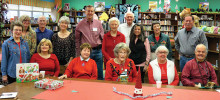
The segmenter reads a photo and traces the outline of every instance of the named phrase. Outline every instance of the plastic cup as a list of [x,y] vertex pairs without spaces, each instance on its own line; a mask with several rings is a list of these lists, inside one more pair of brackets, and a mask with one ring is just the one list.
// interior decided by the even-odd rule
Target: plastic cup
[[43,79],[45,76],[45,71],[40,71],[40,73]]
[[158,89],[160,89],[162,84],[162,81],[156,81],[156,85]]

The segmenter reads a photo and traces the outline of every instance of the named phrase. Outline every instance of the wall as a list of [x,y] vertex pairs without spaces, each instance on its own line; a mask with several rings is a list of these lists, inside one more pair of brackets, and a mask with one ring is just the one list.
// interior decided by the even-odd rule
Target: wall
[[[220,4],[220,0],[178,0],[178,2],[175,1],[177,0],[171,0],[171,11],[175,12],[176,11],[175,9],[176,3],[178,6],[178,10],[181,6],[183,8],[185,5],[187,8],[191,8],[195,9],[199,8],[199,2],[205,2],[205,1],[209,2],[209,8],[213,8],[211,9],[215,11],[215,9],[220,9],[219,4]],[[94,5],[94,2],[105,2],[106,5],[111,5],[115,6],[115,4],[121,3],[121,0],[63,0],[62,5],[64,5],[64,3],[70,3],[70,8],[73,7],[71,8],[76,8],[77,10],[81,9],[86,5]],[[141,10],[142,12],[146,11],[149,7],[149,0],[131,0],[126,0],[126,3],[129,4],[137,4],[141,5]],[[150,0],[151,1],[157,1],[158,5],[158,7],[159,7],[163,8],[164,0],[161,0],[161,4],[159,6],[159,0]]]
[[76,10],[83,9],[84,6],[87,5],[94,5],[94,2],[105,2],[105,5],[111,5],[115,6],[116,3],[117,5],[119,1],[120,4],[121,0],[63,0],[62,5],[64,5],[64,3],[70,3],[70,8],[75,8]]

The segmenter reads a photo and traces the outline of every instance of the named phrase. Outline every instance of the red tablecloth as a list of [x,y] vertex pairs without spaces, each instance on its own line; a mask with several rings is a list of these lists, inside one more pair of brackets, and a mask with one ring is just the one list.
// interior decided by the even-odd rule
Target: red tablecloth
[[[65,80],[64,83],[64,87],[61,88],[53,91],[49,90],[43,92],[31,98],[37,99],[52,100],[122,100],[127,99],[132,100],[132,99],[126,96],[117,94],[113,91],[113,87],[116,87],[118,92],[119,91],[124,92],[133,95],[133,93],[135,86],[133,85],[129,85],[115,84],[107,83],[89,82],[79,81],[69,80]],[[147,95],[153,94],[165,91],[166,92],[172,92],[173,94],[171,99],[169,100],[220,100],[220,93],[216,92],[208,91],[188,90],[183,89],[163,88],[159,89],[159,90],[154,87],[147,87],[143,86],[143,92],[144,96]],[[150,98],[152,100],[163,100],[167,99],[166,95],[161,95],[163,96],[158,96]],[[73,91],[79,91],[77,92],[71,92]]]

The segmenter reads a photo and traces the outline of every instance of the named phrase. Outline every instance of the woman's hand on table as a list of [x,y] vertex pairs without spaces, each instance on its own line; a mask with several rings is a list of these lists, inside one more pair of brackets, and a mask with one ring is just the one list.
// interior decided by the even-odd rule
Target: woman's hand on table
[[57,78],[59,79],[63,79],[67,78],[67,75],[63,75],[59,77]]

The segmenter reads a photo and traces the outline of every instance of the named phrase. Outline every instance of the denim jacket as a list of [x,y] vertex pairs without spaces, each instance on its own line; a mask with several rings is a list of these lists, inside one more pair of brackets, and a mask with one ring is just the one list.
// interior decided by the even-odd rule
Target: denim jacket
[[[7,75],[8,75],[13,78],[16,78],[16,64],[20,63],[20,52],[18,44],[15,42],[13,37],[11,36],[9,39],[5,40],[5,41],[2,45],[2,59],[1,66],[2,76]],[[20,46],[22,59],[22,63],[28,63],[30,59],[30,54],[29,47],[27,42],[21,38],[20,42]]]

